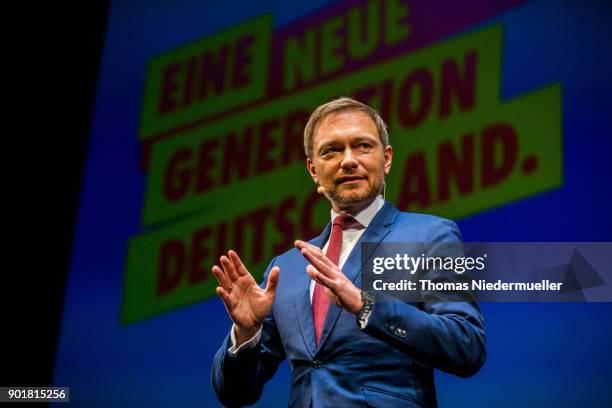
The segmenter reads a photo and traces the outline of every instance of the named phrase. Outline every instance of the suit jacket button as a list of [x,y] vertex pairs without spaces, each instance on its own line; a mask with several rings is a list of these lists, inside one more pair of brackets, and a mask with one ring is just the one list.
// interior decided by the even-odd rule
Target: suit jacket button
[[317,359],[313,361],[313,367],[317,369],[320,368],[321,364],[321,361]]

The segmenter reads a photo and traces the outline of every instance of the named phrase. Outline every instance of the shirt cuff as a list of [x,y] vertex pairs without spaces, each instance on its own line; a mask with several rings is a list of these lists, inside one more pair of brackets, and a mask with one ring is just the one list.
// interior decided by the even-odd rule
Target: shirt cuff
[[251,349],[257,345],[261,337],[263,325],[260,328],[256,334],[252,337],[240,345],[241,346],[236,347],[235,325],[233,325],[230,332],[230,346],[228,350],[229,356],[233,358],[242,350],[246,350]]

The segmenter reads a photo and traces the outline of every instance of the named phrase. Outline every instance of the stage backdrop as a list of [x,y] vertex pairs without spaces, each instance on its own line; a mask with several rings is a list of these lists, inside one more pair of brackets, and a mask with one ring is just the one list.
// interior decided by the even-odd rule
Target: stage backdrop
[[[289,249],[294,239],[315,236],[329,219],[329,203],[317,194],[306,170],[302,142],[303,127],[312,108],[339,95],[350,96],[376,107],[388,123],[395,156],[386,197],[402,210],[435,214],[457,220],[466,241],[611,241],[609,152],[612,146],[611,10],[606,1],[464,1],[366,1],[257,2],[115,1],[111,7],[66,293],[54,383],[71,387],[71,400],[79,406],[218,406],[210,385],[211,358],[232,325],[217,295],[210,267],[224,250],[236,248],[258,280],[273,255]],[[436,372],[440,405],[449,407],[532,406],[610,406],[611,303],[540,304],[487,304],[482,305],[488,332],[488,360],[477,376],[464,380]],[[285,363],[265,389],[258,407],[285,406],[289,395],[289,369]]]

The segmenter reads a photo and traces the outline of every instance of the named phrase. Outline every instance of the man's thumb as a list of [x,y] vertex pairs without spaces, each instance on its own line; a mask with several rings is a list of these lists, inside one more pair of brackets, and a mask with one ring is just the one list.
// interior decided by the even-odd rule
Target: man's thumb
[[276,266],[271,269],[267,280],[266,287],[265,289],[266,293],[270,293],[274,294],[278,283],[279,278],[280,268]]

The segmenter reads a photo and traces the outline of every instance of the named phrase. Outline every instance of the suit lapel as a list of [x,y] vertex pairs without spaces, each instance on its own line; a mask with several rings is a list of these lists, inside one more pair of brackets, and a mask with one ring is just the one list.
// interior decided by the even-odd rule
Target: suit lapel
[[[399,212],[391,203],[385,201],[385,204],[372,220],[367,228],[355,245],[342,268],[342,270],[348,278],[354,283],[359,275],[362,265],[361,242],[377,243],[369,248],[368,253],[363,254],[363,259],[368,259],[378,245],[390,231],[389,227],[394,221]],[[342,309],[331,303],[328,310],[324,324],[319,346],[319,350],[321,349],[338,318]],[[314,339],[314,330],[311,316],[311,329]]]
[[[296,280],[295,292],[296,294],[294,304],[300,328],[308,351],[311,357],[314,357],[316,350],[316,340],[314,330],[314,326],[310,296],[310,278],[305,270],[307,262],[304,258],[304,266],[303,270],[298,272]],[[328,223],[321,235],[308,242],[314,245],[322,248],[327,240],[331,230],[331,223]]]

